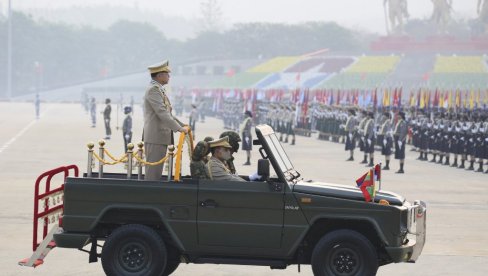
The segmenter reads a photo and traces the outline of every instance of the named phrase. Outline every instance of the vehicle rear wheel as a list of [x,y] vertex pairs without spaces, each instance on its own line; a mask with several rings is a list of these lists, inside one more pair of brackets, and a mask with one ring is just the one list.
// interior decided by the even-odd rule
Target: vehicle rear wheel
[[152,228],[142,225],[133,224],[122,226],[113,231],[104,244],[101,257],[102,265],[106,275],[113,276],[125,275],[130,276],[140,276],[145,275],[156,276],[160,276],[163,272],[166,266],[167,260],[167,254],[166,247],[162,238]]
[[369,240],[362,235],[355,231],[347,230],[338,230],[329,233],[321,239],[313,250],[311,262],[313,272],[315,276],[333,276],[337,275],[346,276],[367,276],[376,274],[378,267],[378,263],[377,254],[375,249]]

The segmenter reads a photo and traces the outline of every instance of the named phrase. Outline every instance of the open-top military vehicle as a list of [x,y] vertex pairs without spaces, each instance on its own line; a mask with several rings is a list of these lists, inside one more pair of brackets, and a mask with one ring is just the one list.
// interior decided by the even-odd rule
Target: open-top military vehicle
[[[372,203],[366,203],[358,187],[304,181],[289,159],[272,128],[266,125],[258,125],[256,129],[257,141],[262,158],[258,163],[258,174],[262,176],[262,181],[235,182],[193,179],[189,176],[173,179],[171,175],[158,181],[146,181],[120,174],[106,173],[99,179],[96,173],[88,177],[66,177],[63,186],[36,196],[35,200],[46,201],[49,196],[64,193],[64,198],[56,212],[63,211],[59,224],[48,233],[44,224],[43,242],[39,243],[35,232],[33,246],[34,256],[23,261],[23,265],[34,266],[40,264],[50,248],[57,247],[80,249],[89,253],[89,261],[93,262],[100,258],[106,275],[168,275],[175,271],[180,263],[258,265],[281,270],[292,264],[311,264],[314,275],[374,275],[379,266],[395,262],[415,262],[423,249],[426,231],[426,205],[420,201],[409,203],[401,196],[385,191],[378,191]],[[36,212],[34,224],[39,220],[50,221],[53,205],[46,204],[44,212]],[[57,170],[67,176],[71,167],[63,167]],[[274,174],[270,175],[270,164]]]

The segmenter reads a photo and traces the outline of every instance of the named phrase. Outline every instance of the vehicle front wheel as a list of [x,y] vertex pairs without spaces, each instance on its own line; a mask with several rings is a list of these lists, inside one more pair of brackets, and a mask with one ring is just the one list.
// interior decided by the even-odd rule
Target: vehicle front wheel
[[181,256],[180,252],[174,247],[169,245],[168,244],[167,249],[168,254],[166,267],[162,275],[162,276],[166,276],[170,275],[177,269],[181,262]]
[[311,262],[313,272],[315,276],[334,276],[338,275],[345,276],[363,276],[376,275],[378,264],[377,254],[375,249],[369,240],[362,235],[355,231],[349,230],[336,230],[325,235],[318,243],[313,250]]
[[128,276],[144,276],[142,275],[158,276],[162,274],[166,266],[167,258],[167,254],[166,247],[162,238],[152,228],[142,225],[133,224],[122,226],[113,231],[104,244],[101,257],[102,265],[106,275],[113,276],[127,275]]

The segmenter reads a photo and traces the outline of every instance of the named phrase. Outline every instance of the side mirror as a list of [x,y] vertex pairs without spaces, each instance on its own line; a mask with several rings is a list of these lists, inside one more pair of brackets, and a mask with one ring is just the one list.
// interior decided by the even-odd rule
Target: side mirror
[[259,159],[258,162],[258,167],[257,171],[258,175],[262,176],[262,179],[266,180],[269,178],[270,172],[270,167],[269,160],[267,159]]

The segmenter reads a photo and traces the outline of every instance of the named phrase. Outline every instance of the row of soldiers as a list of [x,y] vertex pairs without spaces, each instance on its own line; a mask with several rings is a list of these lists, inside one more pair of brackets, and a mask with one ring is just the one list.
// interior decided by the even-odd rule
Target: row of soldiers
[[[414,147],[420,154],[417,160],[428,161],[428,154],[432,156],[429,162],[480,172],[484,172],[483,166],[485,160],[488,160],[488,111],[484,110],[479,110],[475,112],[465,113],[447,113],[443,112],[428,114],[421,113],[411,119],[412,135],[412,143]],[[475,169],[475,163],[479,165]]]

